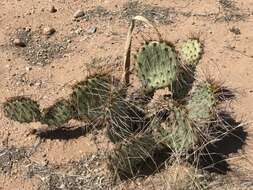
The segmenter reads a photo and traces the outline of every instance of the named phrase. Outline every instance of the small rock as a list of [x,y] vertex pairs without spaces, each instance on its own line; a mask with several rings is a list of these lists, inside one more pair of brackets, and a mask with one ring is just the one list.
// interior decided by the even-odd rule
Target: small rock
[[89,34],[91,34],[96,33],[97,29],[97,27],[92,27],[88,29],[87,32]]
[[32,69],[32,67],[26,67],[26,71],[31,71]]
[[60,189],[65,189],[66,188],[65,184],[62,183],[59,188]]
[[24,30],[26,32],[31,32],[31,27],[27,26],[29,27],[25,27]]
[[57,12],[57,8],[56,10],[55,6],[51,6],[50,11],[49,9],[50,13],[54,13]]
[[43,34],[46,35],[51,35],[55,33],[56,31],[54,28],[50,27],[45,27],[43,30]]
[[78,18],[84,16],[85,14],[83,10],[77,10],[74,14],[74,18]]
[[235,34],[236,35],[240,35],[241,33],[240,29],[235,27],[232,27],[229,31]]
[[17,38],[13,40],[14,45],[20,47],[25,47],[26,45],[21,39]]
[[40,87],[41,87],[42,83],[41,81],[38,81],[34,83],[35,86]]
[[26,15],[31,15],[33,14],[29,11],[24,14]]

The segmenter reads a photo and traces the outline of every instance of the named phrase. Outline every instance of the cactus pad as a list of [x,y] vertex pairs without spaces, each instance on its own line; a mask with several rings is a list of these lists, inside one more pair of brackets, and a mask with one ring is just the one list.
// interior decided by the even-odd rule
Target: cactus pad
[[171,86],[173,81],[176,81],[180,65],[175,52],[172,46],[168,45],[165,43],[154,42],[150,42],[142,47],[142,49],[138,52],[137,57],[137,67],[138,75],[141,81],[143,86],[147,91],[151,91],[162,87]]
[[121,144],[120,148],[115,149],[113,153],[110,157],[110,162],[109,164],[111,169],[122,179],[126,179],[137,176],[139,173],[143,168],[144,167],[148,168],[149,167],[146,161],[153,156],[156,146],[156,144],[153,138],[149,136],[142,136],[144,137],[139,137],[131,140],[130,142],[126,144]]
[[208,122],[210,122],[214,115],[214,111],[216,103],[215,90],[210,82],[206,81],[204,81],[197,85],[193,91],[186,107],[187,107],[189,114],[189,118],[193,121],[199,123],[197,124]]
[[36,101],[29,99],[31,98],[21,97],[13,97],[5,102],[3,106],[4,111],[6,116],[7,117],[13,120],[17,121],[21,123],[26,123],[39,121],[41,118],[41,114],[40,110],[39,105]]
[[174,99],[179,100],[184,100],[188,94],[192,87],[193,83],[195,79],[195,67],[190,67],[193,65],[188,65],[183,69],[181,69],[181,71],[178,77],[179,79],[179,80],[174,82],[173,84],[172,93]]
[[74,108],[76,113],[75,114],[78,119],[88,119],[92,120],[95,119],[105,113],[105,108],[107,103],[110,96],[110,77],[105,75],[103,76],[99,76],[93,77],[79,83],[73,88],[73,92],[71,96],[71,102]]
[[159,126],[158,127],[158,135],[159,141],[166,145],[167,146],[172,150],[176,152],[184,152],[188,151],[194,147],[194,146],[197,142],[197,135],[193,125],[188,118],[187,113],[185,109],[180,107],[172,106],[169,111],[170,112],[168,116],[165,121],[161,122]]
[[44,114],[43,121],[42,122],[50,126],[60,126],[68,122],[71,118],[72,120],[73,114],[73,109],[71,105],[68,101],[63,99],[57,102],[53,105],[47,109],[46,109]]
[[186,63],[191,64],[197,64],[197,63],[201,56],[202,50],[202,48],[200,42],[196,39],[189,39],[189,40],[185,42],[182,46],[181,50],[181,54],[182,58]]

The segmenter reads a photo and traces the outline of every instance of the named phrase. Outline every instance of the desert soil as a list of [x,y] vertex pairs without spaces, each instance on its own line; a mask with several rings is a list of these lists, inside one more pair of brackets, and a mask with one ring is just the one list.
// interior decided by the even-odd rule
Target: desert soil
[[[240,148],[229,155],[228,162],[233,170],[247,171],[243,181],[239,181],[235,189],[253,189],[253,141],[252,137],[253,127],[253,74],[253,0],[151,0],[141,1],[113,0],[75,0],[71,1],[57,0],[32,0],[1,0],[0,6],[0,103],[13,96],[21,95],[30,97],[38,101],[42,108],[52,105],[59,98],[66,97],[70,94],[72,85],[86,78],[91,70],[97,70],[109,65],[121,66],[123,60],[124,48],[128,27],[129,19],[136,15],[142,15],[149,19],[156,24],[164,39],[180,45],[182,41],[193,36],[199,37],[204,46],[204,52],[198,73],[200,77],[211,76],[221,81],[236,92],[236,99],[226,106],[234,118],[247,124],[245,128],[247,135]],[[65,177],[65,173],[76,175],[90,175],[93,180],[88,181],[83,189],[111,189],[104,178],[105,166],[104,152],[110,147],[107,138],[98,132],[97,139],[92,132],[85,135],[74,134],[68,139],[40,139],[30,133],[32,129],[46,127],[39,123],[21,124],[7,119],[1,109],[0,130],[0,190],[75,189],[81,189],[81,184],[68,178],[68,182],[56,175],[55,183],[53,174],[48,178],[49,173],[58,173]],[[141,24],[137,24],[133,45],[134,53],[144,40],[158,39],[154,32]],[[153,185],[145,185],[149,182],[140,182],[117,188],[128,189],[159,189],[160,183],[156,176],[153,176]],[[77,10],[84,10],[84,16],[73,18]],[[70,122],[71,127],[80,127],[80,123]],[[55,31],[47,33],[47,27],[55,29]],[[238,175],[232,172],[228,178]],[[219,187],[225,180],[217,183]],[[104,183],[99,184],[99,178]],[[93,166],[86,166],[89,162]],[[18,38],[22,43],[16,42]],[[51,10],[53,5],[56,10]]]

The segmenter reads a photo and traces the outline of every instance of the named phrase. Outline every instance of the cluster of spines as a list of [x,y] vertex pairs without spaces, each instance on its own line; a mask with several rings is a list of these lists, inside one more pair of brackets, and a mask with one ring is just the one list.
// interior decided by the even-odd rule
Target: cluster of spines
[[109,124],[107,130],[108,135],[112,142],[116,142],[121,141],[124,139],[126,139],[142,129],[145,125],[145,121],[144,119],[145,115],[144,111],[136,106],[134,102],[129,101],[125,100],[121,97],[118,97],[112,104],[110,108],[108,110],[108,116]]

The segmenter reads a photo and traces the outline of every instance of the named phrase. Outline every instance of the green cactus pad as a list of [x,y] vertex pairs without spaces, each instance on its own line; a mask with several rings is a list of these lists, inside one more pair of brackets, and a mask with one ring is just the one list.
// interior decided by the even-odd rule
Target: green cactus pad
[[112,142],[115,142],[123,140],[134,134],[139,131],[144,127],[145,123],[145,115],[144,111],[141,110],[135,106],[133,102],[127,101],[121,98],[117,98],[117,99],[112,105],[109,109],[108,114],[107,112],[109,123],[109,127],[108,125],[107,131],[108,135]]
[[184,61],[188,64],[197,64],[199,59],[201,58],[202,50],[201,43],[196,39],[189,39],[189,40],[185,42],[182,46],[181,51],[181,56]]
[[13,120],[17,121],[21,123],[26,123],[39,121],[41,118],[41,114],[40,110],[39,105],[36,101],[29,99],[31,98],[21,97],[13,97],[5,102],[3,106],[4,112],[6,116],[7,117]]
[[178,74],[180,65],[175,52],[172,46],[166,44],[166,43],[155,42],[151,42],[144,45],[137,55],[137,67],[138,75],[141,81],[143,86],[147,91],[151,91],[160,88],[172,85],[173,81],[176,81]]
[[197,136],[193,123],[191,123],[189,119],[186,110],[183,108],[174,106],[170,108],[170,112],[168,118],[163,123],[162,121],[158,129],[160,141],[166,145],[171,149],[176,152],[186,152],[190,150],[194,147],[197,142]]
[[149,167],[147,162],[147,159],[152,158],[153,155],[156,147],[156,144],[153,138],[149,136],[143,136],[145,137],[140,137],[133,139],[129,142],[126,144],[122,144],[118,147],[120,148],[115,149],[113,153],[109,158],[110,161],[109,166],[113,171],[116,174],[122,179],[128,179],[137,176],[141,170],[145,167],[147,168]]
[[44,114],[42,123],[44,123],[50,126],[60,126],[66,123],[71,119],[73,118],[73,109],[71,105],[68,101],[63,99],[63,100],[58,101],[53,105],[44,111]]
[[214,111],[216,103],[217,103],[215,95],[215,90],[213,86],[210,82],[206,81],[200,83],[195,87],[193,91],[186,107],[187,107],[189,114],[189,119],[190,119],[198,124],[203,123],[208,123],[214,116]]
[[104,76],[96,76],[88,79],[79,83],[73,88],[73,92],[71,96],[71,102],[74,108],[76,113],[75,114],[78,119],[88,119],[92,120],[97,118],[105,113],[105,107],[107,106],[108,100],[110,96],[110,92],[111,88],[110,83],[110,76],[102,75]]

